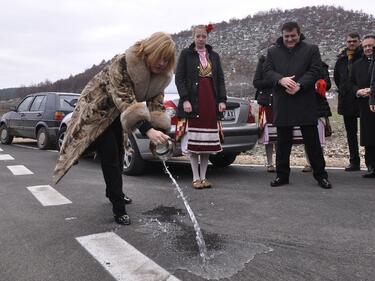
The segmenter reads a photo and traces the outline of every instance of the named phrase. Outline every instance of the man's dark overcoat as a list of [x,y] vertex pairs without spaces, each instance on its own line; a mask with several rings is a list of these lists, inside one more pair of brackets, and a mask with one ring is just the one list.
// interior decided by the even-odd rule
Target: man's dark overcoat
[[[318,120],[317,109],[316,95],[314,87],[316,80],[320,79],[321,71],[321,59],[318,46],[304,42],[304,37],[301,33],[301,40],[294,48],[288,49],[283,43],[283,38],[281,37],[276,41],[276,45],[272,47],[268,50],[267,57],[264,66],[265,76],[267,80],[271,80],[274,85],[273,114],[273,124],[278,127],[287,126],[296,126],[317,125],[317,118]],[[301,90],[294,95],[286,93],[285,88],[278,84],[279,80],[284,77],[292,76],[295,75],[294,80],[301,84]]]
[[[334,80],[338,90],[338,114],[348,116],[359,116],[359,108],[355,98],[352,94],[351,87],[351,76],[348,69],[348,63],[347,49],[345,48],[338,56],[334,69]],[[362,54],[362,48],[358,47],[355,51],[353,55],[353,62],[361,58]]]
[[[359,105],[360,113],[360,144],[363,146],[375,146],[375,113],[370,111],[369,104],[369,97],[357,97],[357,101]],[[352,96],[356,97],[356,93],[359,89],[368,88],[370,87],[371,75],[370,66],[370,62],[365,56],[355,62],[353,66],[352,73]]]

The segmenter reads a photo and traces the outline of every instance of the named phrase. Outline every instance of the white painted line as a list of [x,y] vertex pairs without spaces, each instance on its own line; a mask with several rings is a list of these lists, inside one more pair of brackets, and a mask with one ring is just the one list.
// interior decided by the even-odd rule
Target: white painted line
[[0,148],[0,152],[4,151],[2,150],[4,149]]
[[26,175],[35,174],[23,165],[13,165],[11,166],[7,166],[8,169],[15,175]]
[[[248,167],[261,167],[266,168],[266,166],[265,165],[255,164],[231,164],[231,166]],[[330,166],[326,166],[325,169],[330,170],[342,170],[346,169],[344,167]],[[301,169],[305,167],[303,166],[290,166],[290,168],[297,169]],[[364,168],[361,168],[361,170],[365,171],[368,169]]]
[[0,154],[0,160],[14,160],[14,159],[11,155],[7,154]]
[[[27,145],[15,144],[13,145],[18,147],[30,149],[36,150],[40,150],[39,149],[38,147],[29,146]],[[54,150],[45,150],[51,152],[57,153],[60,151]]]
[[162,281],[180,281],[178,279],[141,253],[131,245],[114,233],[112,232],[106,232],[87,236],[77,237],[76,240],[102,265],[117,281],[143,281],[147,280]]
[[22,148],[26,148],[30,149],[39,150],[39,148],[37,147],[28,146],[26,145],[14,144],[14,146],[21,147]]
[[68,204],[72,203],[72,202],[50,186],[48,185],[40,185],[38,186],[31,186],[27,187],[27,188],[43,206],[52,206]]

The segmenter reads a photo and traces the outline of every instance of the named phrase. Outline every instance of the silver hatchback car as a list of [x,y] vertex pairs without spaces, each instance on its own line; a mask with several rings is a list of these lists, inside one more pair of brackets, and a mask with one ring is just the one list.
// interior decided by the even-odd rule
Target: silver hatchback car
[[[219,153],[210,155],[209,161],[215,166],[220,167],[224,167],[228,166],[234,162],[238,154],[251,149],[256,145],[258,137],[258,127],[255,121],[255,118],[252,112],[252,107],[250,102],[241,98],[228,97],[227,106],[222,123],[224,135],[223,151]],[[144,173],[147,161],[153,161],[157,160],[149,149],[150,141],[137,130],[129,137],[130,146],[133,150],[133,153],[126,151],[124,159],[124,174],[129,175],[138,175]],[[165,93],[164,106],[167,113],[171,116],[172,126],[168,134],[172,137],[174,136],[177,122],[176,111],[179,99],[174,82],[173,80],[170,85],[166,88]],[[59,143],[61,146],[71,115],[69,113],[62,121],[59,132]],[[178,142],[173,152],[174,157],[182,156],[181,148]]]

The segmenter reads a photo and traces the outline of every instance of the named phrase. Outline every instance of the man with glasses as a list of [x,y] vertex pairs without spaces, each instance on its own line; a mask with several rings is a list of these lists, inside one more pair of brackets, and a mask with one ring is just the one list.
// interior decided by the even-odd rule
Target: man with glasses
[[352,74],[353,92],[356,96],[359,104],[360,114],[360,144],[365,147],[365,154],[368,164],[369,171],[362,176],[365,178],[375,178],[375,170],[374,172],[375,163],[375,113],[370,110],[369,103],[370,89],[371,75],[373,64],[373,49],[375,45],[375,35],[366,35],[362,41],[362,47],[364,55],[353,64]]
[[346,48],[339,54],[334,70],[334,80],[338,90],[338,114],[343,115],[344,123],[346,131],[350,157],[349,161],[350,161],[349,165],[345,168],[345,171],[360,171],[360,162],[357,132],[358,134],[358,127],[359,107],[356,98],[351,89],[351,81],[352,67],[354,62],[359,59],[362,55],[361,43],[359,34],[356,31],[348,34],[346,41]]

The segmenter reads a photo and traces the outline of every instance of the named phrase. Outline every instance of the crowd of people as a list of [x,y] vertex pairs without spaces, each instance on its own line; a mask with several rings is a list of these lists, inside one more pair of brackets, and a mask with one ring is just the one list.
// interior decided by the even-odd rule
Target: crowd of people
[[[130,219],[124,206],[133,200],[124,194],[122,176],[124,149],[128,149],[127,135],[136,129],[149,138],[153,144],[158,145],[170,139],[166,133],[171,126],[170,119],[163,106],[164,90],[171,80],[175,66],[176,46],[169,34],[158,32],[132,45],[125,53],[115,56],[110,63],[86,85],[77,103],[63,143],[54,173],[56,184],[88,148],[95,149],[100,157],[102,170],[106,186],[106,195],[111,202],[115,222],[124,225],[130,224]],[[259,60],[253,83],[257,90],[256,97],[260,106],[259,115],[259,124],[261,135],[259,142],[265,145],[267,158],[267,172],[276,172],[276,178],[269,184],[274,187],[288,184],[290,175],[290,155],[292,146],[295,141],[293,132],[299,130],[305,147],[307,162],[306,171],[310,170],[320,187],[327,189],[332,187],[326,172],[322,146],[325,142],[331,111],[324,94],[331,85],[327,65],[321,59],[318,46],[306,42],[298,24],[294,22],[286,22],[281,29],[281,35]],[[181,140],[182,151],[189,157],[192,171],[192,187],[196,189],[210,188],[213,184],[206,177],[209,155],[222,151],[223,136],[220,121],[226,108],[226,93],[224,75],[219,54],[208,43],[208,35],[213,29],[212,25],[193,26],[191,45],[182,50],[177,62],[175,81],[180,98],[176,115],[184,122],[184,134]],[[350,164],[344,171],[355,171],[360,169],[357,135],[357,119],[360,118],[360,144],[365,147],[367,171],[364,178],[375,178],[375,69],[373,61],[375,41],[374,35],[365,36],[362,41],[357,33],[350,33],[347,38],[347,47],[339,56],[335,67],[334,78],[339,94],[338,113],[343,115],[350,154]],[[273,164],[273,153],[276,149],[276,165]]]
[[[312,52],[313,45],[309,44],[310,52],[304,41],[304,36],[300,31],[298,24],[294,22],[287,22],[282,27],[282,36],[267,51],[267,56],[262,55],[259,60],[253,82],[256,92],[256,99],[259,105],[259,124],[261,135],[259,142],[265,144],[267,172],[274,172],[272,153],[273,145],[276,145],[276,166],[277,177],[270,185],[277,186],[289,183],[289,157],[292,144],[301,144],[297,131],[302,135],[305,148],[307,164],[302,171],[306,172],[312,171],[320,186],[324,188],[331,188],[332,186],[324,169],[323,147],[325,143],[325,138],[331,135],[329,118],[332,114],[327,100],[321,89],[319,82],[324,81],[325,92],[329,90],[331,85],[327,64],[320,59],[319,50]],[[360,159],[358,143],[358,117],[360,126],[360,145],[365,147],[365,163],[368,171],[361,177],[368,178],[375,178],[374,166],[375,162],[375,150],[374,77],[374,63],[375,35],[366,35],[362,40],[357,32],[352,32],[347,35],[346,42],[346,48],[339,53],[334,68],[334,81],[338,90],[338,114],[343,116],[349,151],[349,164],[344,170],[348,172],[360,170]],[[305,69],[295,69],[305,65]],[[318,61],[320,61],[320,75],[319,70]]]

